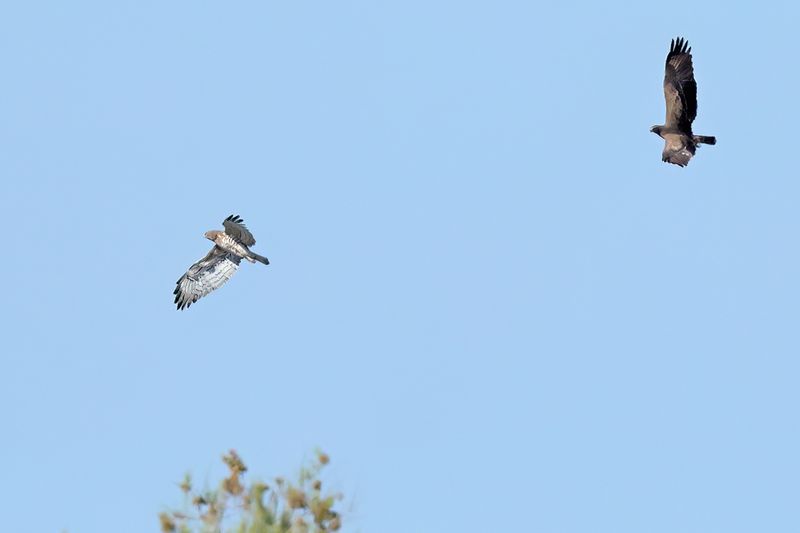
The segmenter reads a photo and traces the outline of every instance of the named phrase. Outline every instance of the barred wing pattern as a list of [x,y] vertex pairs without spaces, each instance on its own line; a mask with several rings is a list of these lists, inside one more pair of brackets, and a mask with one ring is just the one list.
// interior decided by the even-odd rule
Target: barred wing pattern
[[174,292],[175,296],[174,302],[179,310],[187,308],[194,302],[225,284],[238,269],[241,258],[235,255],[226,252],[215,246],[204,258],[192,265],[186,273],[178,281]]

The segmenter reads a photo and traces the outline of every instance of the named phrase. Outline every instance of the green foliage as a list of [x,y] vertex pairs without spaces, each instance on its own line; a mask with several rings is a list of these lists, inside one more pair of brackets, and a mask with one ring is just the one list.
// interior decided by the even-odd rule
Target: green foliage
[[[186,504],[184,510],[163,512],[158,516],[162,533],[221,533],[225,531],[233,533],[327,533],[339,531],[341,525],[341,516],[334,508],[335,503],[343,498],[338,494],[323,494],[320,472],[329,463],[329,456],[319,451],[314,462],[301,470],[296,483],[291,483],[281,478],[275,478],[273,487],[258,481],[247,484],[244,478],[247,467],[235,451],[231,450],[228,454],[221,456],[230,473],[220,482],[217,490],[196,491],[193,486],[191,477],[188,473],[179,486],[185,497]],[[226,524],[238,524],[226,529]]]

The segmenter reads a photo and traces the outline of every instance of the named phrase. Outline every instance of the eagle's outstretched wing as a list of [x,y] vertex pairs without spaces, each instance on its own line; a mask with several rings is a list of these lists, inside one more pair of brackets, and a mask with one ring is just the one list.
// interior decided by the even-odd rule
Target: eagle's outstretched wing
[[691,51],[687,41],[682,38],[671,41],[670,51],[666,59],[664,83],[663,84],[666,103],[666,119],[665,124],[668,129],[676,128],[691,136],[691,124],[695,119],[697,111],[697,86],[694,78]]
[[215,245],[206,256],[191,266],[188,270],[178,281],[174,292],[175,296],[174,302],[179,310],[186,308],[199,299],[225,284],[238,269],[241,258],[233,254],[227,253]]
[[253,236],[244,224],[244,220],[238,215],[230,215],[222,222],[225,229],[225,233],[246,246],[253,246],[256,242]]

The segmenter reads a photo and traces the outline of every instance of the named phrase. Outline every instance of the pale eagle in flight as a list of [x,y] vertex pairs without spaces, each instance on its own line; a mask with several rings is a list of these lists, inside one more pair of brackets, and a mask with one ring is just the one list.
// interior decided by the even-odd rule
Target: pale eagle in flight
[[230,215],[223,221],[224,231],[212,230],[205,232],[205,237],[214,242],[214,246],[206,256],[191,266],[188,270],[178,281],[174,292],[175,296],[174,302],[179,310],[187,308],[199,299],[225,284],[237,270],[242,258],[252,263],[259,262],[269,265],[268,259],[251,251],[248,247],[254,245],[256,241],[251,233],[244,224],[244,220],[237,215]]

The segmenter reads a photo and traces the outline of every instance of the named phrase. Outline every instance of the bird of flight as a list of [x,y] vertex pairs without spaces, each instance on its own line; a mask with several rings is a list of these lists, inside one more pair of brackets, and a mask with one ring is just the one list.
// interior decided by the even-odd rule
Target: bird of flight
[[214,246],[206,256],[191,266],[188,270],[178,281],[174,292],[175,296],[174,302],[179,310],[187,308],[199,299],[225,284],[238,269],[240,262],[243,258],[251,263],[260,262],[268,266],[268,259],[251,251],[248,247],[256,244],[254,237],[244,224],[244,220],[237,215],[230,215],[223,221],[224,231],[212,230],[206,232],[205,237],[214,242]]
[[685,167],[694,154],[699,144],[716,145],[716,138],[712,136],[701,136],[692,134],[692,125],[697,113],[697,87],[693,72],[691,49],[683,38],[673,40],[666,60],[665,75],[663,85],[666,104],[666,121],[664,125],[653,126],[650,131],[656,133],[666,141],[662,154],[662,161]]

